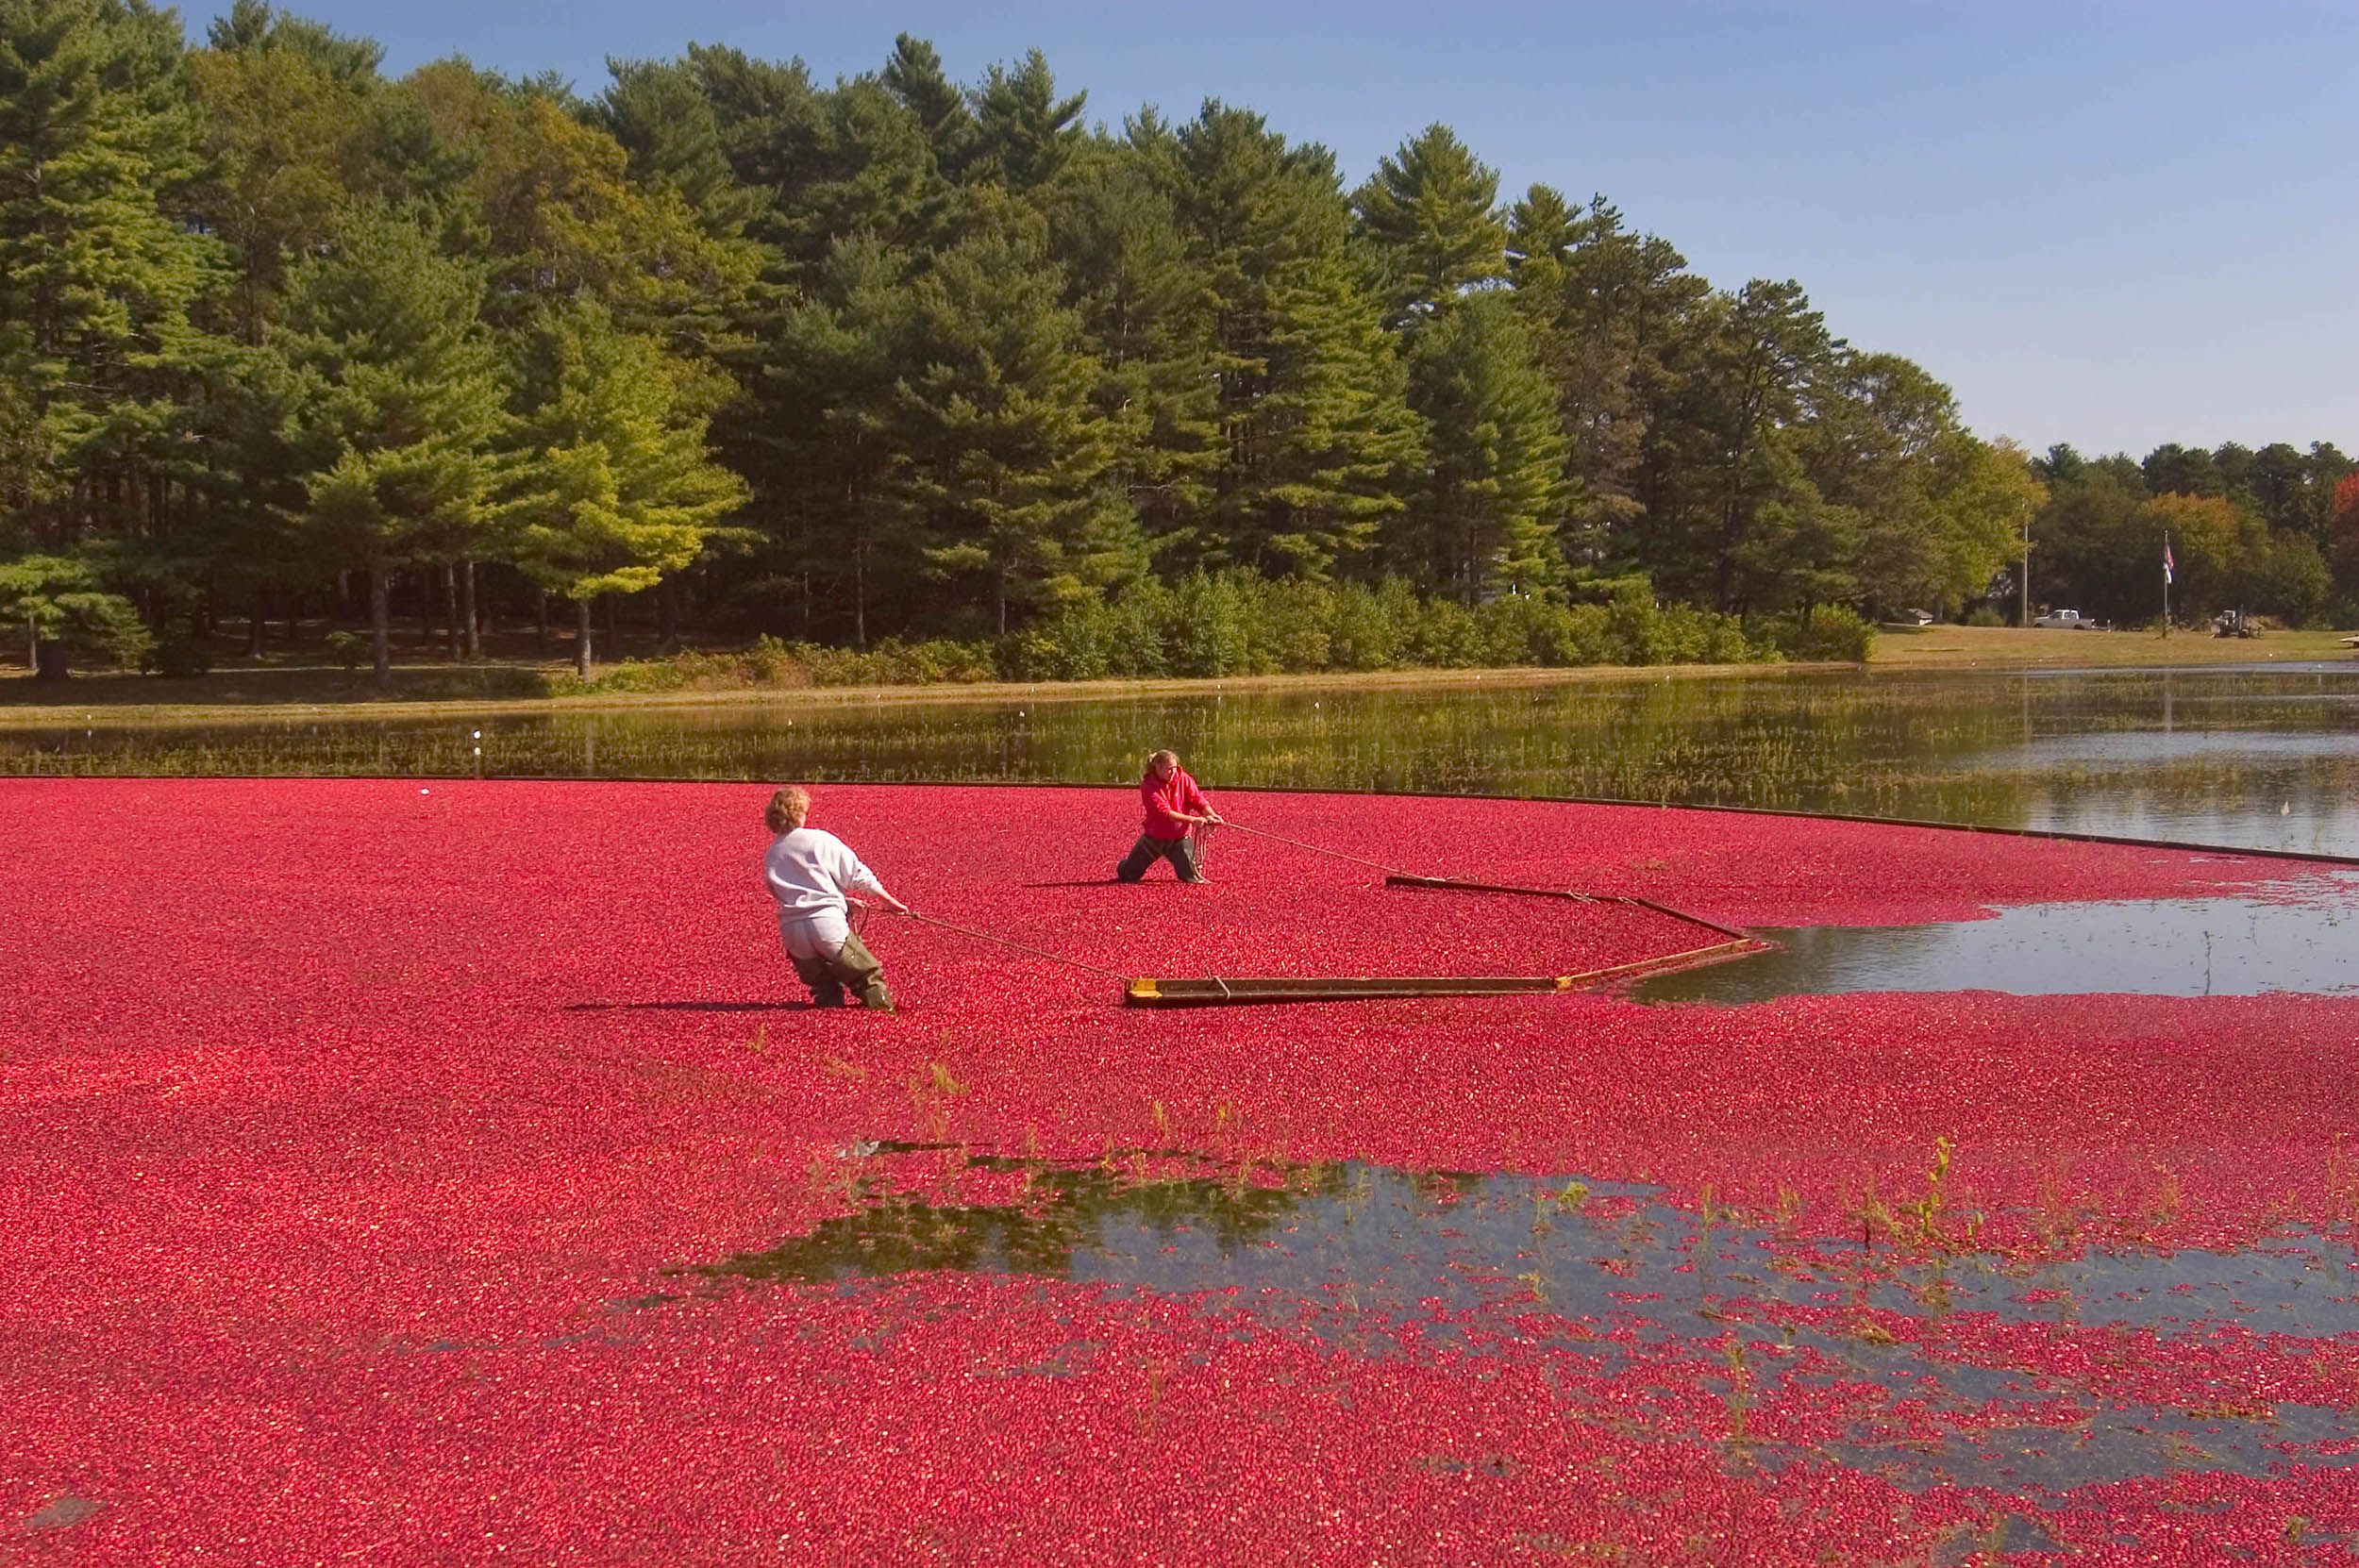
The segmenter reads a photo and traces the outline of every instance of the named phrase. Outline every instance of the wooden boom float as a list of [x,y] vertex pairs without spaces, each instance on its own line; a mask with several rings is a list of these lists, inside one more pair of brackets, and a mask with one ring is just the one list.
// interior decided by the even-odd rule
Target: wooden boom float
[[1572,975],[1557,976],[1246,976],[1133,977],[1127,981],[1124,1003],[1135,1007],[1188,1007],[1450,996],[1481,996],[1566,993],[1599,983],[1745,956],[1774,945],[1736,929],[1643,898],[1388,874],[1385,886],[1551,897],[1578,903],[1614,904],[1643,908],[1712,932],[1722,939],[1708,945]]

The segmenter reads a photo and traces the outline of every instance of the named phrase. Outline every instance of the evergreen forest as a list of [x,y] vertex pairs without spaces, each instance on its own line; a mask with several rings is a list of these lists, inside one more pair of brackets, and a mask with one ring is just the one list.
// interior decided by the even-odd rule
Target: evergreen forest
[[1037,50],[955,82],[931,46],[905,34],[874,72],[836,81],[717,44],[665,61],[614,59],[596,92],[442,60],[392,79],[376,43],[248,0],[196,40],[147,0],[11,0],[0,8],[0,607],[28,659],[52,674],[101,660],[183,670],[231,637],[255,653],[327,634],[385,679],[396,635],[478,659],[488,627],[569,637],[581,676],[618,627],[661,646],[931,650],[931,673],[1038,676],[1689,658],[1860,657],[1870,623],[1912,611],[2012,621],[2028,600],[2132,623],[2159,614],[2164,538],[2179,562],[2175,612],[2235,607],[2301,622],[2359,617],[2359,480],[2330,442],[2034,456],[1971,432],[1933,371],[1838,337],[1794,279],[1715,285],[1607,200],[1537,185],[1516,194],[1445,125],[1415,131],[1356,183],[1329,150],[1230,103],[1101,119]]

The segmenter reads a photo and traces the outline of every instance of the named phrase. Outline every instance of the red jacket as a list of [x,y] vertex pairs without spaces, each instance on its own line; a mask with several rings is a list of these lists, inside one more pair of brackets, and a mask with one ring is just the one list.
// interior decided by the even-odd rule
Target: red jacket
[[1158,780],[1151,768],[1142,778],[1141,791],[1145,815],[1144,835],[1161,841],[1174,841],[1186,837],[1194,825],[1175,819],[1176,811],[1203,816],[1213,809],[1194,780],[1183,769],[1176,769],[1169,780]]

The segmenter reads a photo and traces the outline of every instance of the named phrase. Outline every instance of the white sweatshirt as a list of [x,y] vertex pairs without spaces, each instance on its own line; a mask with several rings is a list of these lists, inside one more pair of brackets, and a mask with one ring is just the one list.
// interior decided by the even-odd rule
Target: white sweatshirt
[[777,836],[765,858],[764,876],[768,891],[778,901],[781,933],[792,949],[809,944],[831,952],[840,947],[847,931],[845,888],[885,894],[884,886],[844,842],[824,830],[803,827]]

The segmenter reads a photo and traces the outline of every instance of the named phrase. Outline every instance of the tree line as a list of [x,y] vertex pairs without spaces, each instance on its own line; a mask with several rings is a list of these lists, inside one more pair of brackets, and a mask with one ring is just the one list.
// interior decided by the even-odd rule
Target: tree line
[[2100,619],[2138,626],[2157,620],[2164,609],[2163,556],[2167,543],[2175,567],[2168,592],[2172,617],[2200,618],[2228,609],[2277,616],[2291,624],[2359,625],[2359,463],[2326,442],[2301,449],[2281,442],[2255,450],[2234,442],[2210,450],[2166,443],[2139,461],[2123,455],[2086,459],[2068,445],[2054,446],[2033,465],[2049,495],[2032,525],[2030,587],[2033,602],[2073,607]]
[[[1948,388],[1908,359],[1851,347],[1789,279],[1718,289],[1609,204],[1538,186],[1503,202],[1496,174],[1442,125],[1414,134],[1353,187],[1330,152],[1225,103],[1094,125],[1037,51],[959,84],[926,42],[904,35],[878,71],[833,82],[720,45],[664,61],[615,60],[595,96],[447,59],[389,80],[376,43],[245,0],[192,48],[174,15],[139,0],[19,0],[0,10],[0,606],[40,644],[131,659],[243,616],[253,649],[321,612],[368,623],[381,679],[396,612],[441,624],[454,657],[477,652],[487,619],[569,609],[585,674],[598,617],[847,646],[942,637],[1026,648],[1193,581],[1305,583],[1340,606],[1382,590],[1421,606],[1686,607],[1738,622],[1807,624],[1823,607],[1963,612],[2005,586],[2034,512],[2033,577],[2105,549],[2118,459],[2032,459],[1966,429]],[[2317,586],[2295,533],[2331,564],[2328,447],[2306,458],[2303,525],[2276,513],[2274,446],[2217,492],[2140,490],[2131,510],[2183,493],[2258,520],[2267,546],[2234,570]]]

